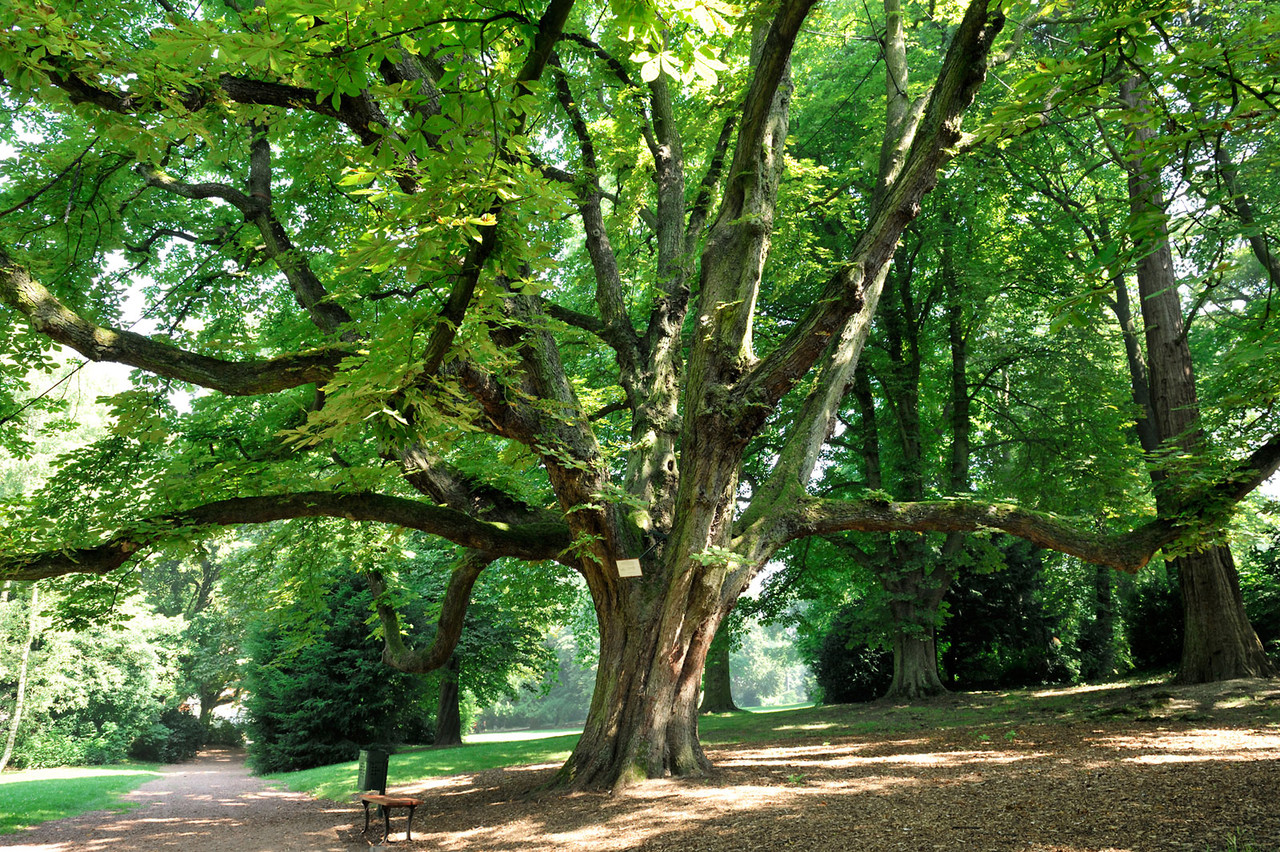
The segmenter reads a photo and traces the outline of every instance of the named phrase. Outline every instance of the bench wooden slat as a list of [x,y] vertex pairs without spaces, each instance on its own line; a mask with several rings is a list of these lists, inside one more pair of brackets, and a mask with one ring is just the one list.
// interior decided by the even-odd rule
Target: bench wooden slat
[[412,821],[416,808],[425,802],[414,798],[391,796],[375,793],[361,793],[360,800],[364,809],[365,821],[364,833],[368,831],[370,819],[369,808],[370,804],[381,806],[384,820],[384,831],[383,842],[390,843],[390,810],[397,807],[408,809],[408,817],[406,825],[406,840],[412,840],[411,833]]
[[360,797],[361,801],[390,807],[404,807],[417,806],[423,804],[423,801],[408,797],[397,797],[380,794],[362,794]]

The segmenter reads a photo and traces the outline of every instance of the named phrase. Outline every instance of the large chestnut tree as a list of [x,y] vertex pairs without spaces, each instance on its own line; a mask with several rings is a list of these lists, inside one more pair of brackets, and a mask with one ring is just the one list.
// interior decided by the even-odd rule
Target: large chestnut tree
[[[561,775],[566,786],[601,787],[664,774],[697,775],[709,766],[697,739],[697,697],[708,646],[724,616],[776,550],[799,538],[838,531],[1005,531],[1104,565],[1134,570],[1251,490],[1280,464],[1280,440],[1271,440],[1165,512],[1127,532],[1107,533],[1028,509],[961,498],[919,501],[817,499],[807,491],[858,363],[895,245],[947,164],[967,143],[961,127],[994,54],[1012,51],[1036,18],[1024,8],[1008,26],[998,2],[973,0],[962,10],[884,0],[868,50],[848,49],[850,98],[871,75],[882,81],[882,125],[867,139],[875,185],[844,190],[851,208],[847,247],[808,278],[815,296],[799,321],[762,323],[779,280],[769,261],[796,82],[791,56],[816,0],[777,0],[734,8],[715,0],[512,1],[348,0],[39,0],[0,9],[0,82],[8,141],[0,238],[1,400],[15,410],[31,395],[25,380],[58,343],[89,359],[136,367],[134,390],[115,396],[112,434],[70,456],[40,493],[5,508],[0,575],[14,580],[115,573],[149,552],[233,526],[319,516],[429,533],[460,548],[432,643],[416,648],[400,630],[394,577],[368,562],[392,666],[424,672],[449,660],[473,582],[494,559],[555,560],[581,573],[593,599],[601,636],[599,673],[586,730]],[[765,430],[772,436],[764,475],[742,482],[743,458]],[[18,415],[1,413],[0,440],[16,444]]]

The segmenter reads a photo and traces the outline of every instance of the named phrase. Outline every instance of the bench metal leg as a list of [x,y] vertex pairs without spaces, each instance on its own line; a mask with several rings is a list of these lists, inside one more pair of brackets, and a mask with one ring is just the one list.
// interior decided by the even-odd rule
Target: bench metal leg
[[369,827],[370,817],[369,810],[369,806],[368,802],[361,801],[364,809],[365,822],[364,829],[364,833],[368,834],[367,833]]
[[408,809],[408,819],[406,829],[406,839],[411,842],[411,829],[412,821],[416,805],[410,805]]
[[382,810],[384,818],[384,833],[383,844],[389,844],[390,822],[390,812],[391,808],[387,806],[382,806]]

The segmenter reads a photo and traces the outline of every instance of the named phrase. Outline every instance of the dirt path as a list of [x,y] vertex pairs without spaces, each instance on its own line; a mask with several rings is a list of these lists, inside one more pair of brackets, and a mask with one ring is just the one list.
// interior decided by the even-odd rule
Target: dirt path
[[0,848],[38,852],[150,852],[154,850],[183,850],[189,852],[334,852],[369,849],[353,819],[358,812],[354,805],[314,800],[300,794],[270,789],[262,780],[251,776],[245,766],[243,750],[211,748],[203,751],[195,761],[163,767],[164,776],[144,784],[122,799],[141,805],[127,812],[97,811],[43,824],[16,834],[0,837]]

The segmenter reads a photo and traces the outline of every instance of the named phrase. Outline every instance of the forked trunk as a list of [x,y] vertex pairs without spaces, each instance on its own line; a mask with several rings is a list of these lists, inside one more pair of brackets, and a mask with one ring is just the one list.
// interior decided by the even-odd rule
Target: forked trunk
[[1245,677],[1275,677],[1277,673],[1246,616],[1231,551],[1227,546],[1220,546],[1181,557],[1176,560],[1184,604],[1184,640],[1178,680],[1184,683],[1207,683]]

